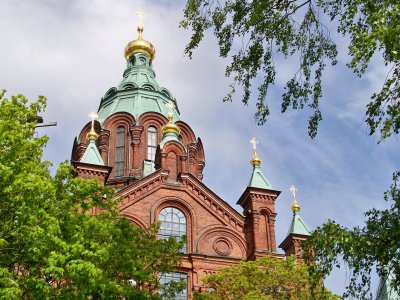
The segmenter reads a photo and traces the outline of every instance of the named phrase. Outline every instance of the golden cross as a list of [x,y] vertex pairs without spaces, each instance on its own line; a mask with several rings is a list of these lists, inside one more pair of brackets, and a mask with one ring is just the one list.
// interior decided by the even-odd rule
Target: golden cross
[[257,138],[253,137],[250,141],[250,142],[253,146],[253,150],[256,151],[257,144],[259,144],[259,141],[255,139]]
[[92,112],[89,114],[89,116],[91,119],[91,128],[93,132],[94,130],[94,122],[97,118],[98,120],[98,115],[96,113]]
[[298,189],[294,186],[296,185],[292,185],[290,188],[291,193],[292,192],[294,199],[295,201],[296,199],[296,193]]
[[173,114],[173,110],[175,107],[174,103],[170,100],[166,105],[167,109],[168,107],[168,112],[171,117]]
[[142,21],[145,15],[145,12],[141,9],[139,9],[136,13],[136,14],[138,17],[138,26],[143,26],[143,22]]

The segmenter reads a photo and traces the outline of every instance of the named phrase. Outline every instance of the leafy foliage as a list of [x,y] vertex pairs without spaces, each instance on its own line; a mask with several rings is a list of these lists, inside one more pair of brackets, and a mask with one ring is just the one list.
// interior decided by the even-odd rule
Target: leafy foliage
[[385,194],[385,200],[390,202],[390,208],[384,210],[372,209],[365,214],[367,219],[364,226],[350,229],[341,226],[333,221],[329,221],[313,232],[306,244],[304,244],[306,256],[315,285],[330,273],[334,267],[340,267],[341,259],[349,267],[350,273],[347,290],[344,296],[350,298],[355,297],[361,299],[371,299],[375,296],[371,292],[371,272],[376,268],[381,278],[388,278],[389,273],[392,277],[392,287],[400,293],[400,244],[400,191],[397,186],[400,178],[400,171],[394,174],[394,182],[390,189]]
[[226,67],[226,76],[233,77],[230,91],[224,100],[231,101],[238,85],[242,87],[244,92],[243,103],[247,105],[250,99],[253,84],[258,84],[257,110],[255,117],[259,125],[264,124],[270,112],[266,99],[270,86],[274,84],[276,73],[285,71],[274,63],[274,59],[282,57],[286,59],[291,56],[299,59],[298,70],[286,84],[285,92],[282,96],[282,113],[289,108],[300,109],[307,107],[313,111],[309,119],[309,136],[315,137],[319,122],[323,118],[318,104],[322,96],[322,79],[324,70],[327,64],[335,65],[337,54],[336,44],[332,40],[324,22],[336,21],[338,33],[349,37],[348,47],[351,60],[347,65],[360,77],[364,74],[373,55],[377,53],[382,55],[385,63],[390,69],[382,89],[373,94],[367,107],[366,120],[372,134],[378,130],[382,140],[400,131],[400,106],[398,101],[400,94],[400,42],[398,38],[400,31],[400,7],[396,1],[386,0],[377,1],[363,0],[256,0],[249,1],[239,0],[216,1],[212,0],[188,0],[181,26],[192,30],[192,37],[185,50],[190,57],[203,38],[206,30],[212,27],[218,41],[221,58],[232,54],[232,63]]
[[[4,91],[0,93],[0,286],[0,298],[11,299],[162,299],[155,293],[158,283],[156,272],[169,272],[179,263],[181,244],[174,239],[166,240],[156,240],[157,229],[156,224],[147,230],[136,228],[125,218],[120,215],[117,206],[118,202],[113,200],[113,190],[100,186],[97,180],[84,180],[73,177],[73,168],[67,163],[62,164],[53,178],[48,169],[50,163],[42,160],[42,148],[46,145],[47,137],[35,137],[34,133],[37,116],[45,107],[46,99],[42,97],[28,105],[28,100],[22,95],[13,96],[10,100],[5,98]],[[100,212],[94,215],[90,213],[95,208]],[[135,286],[130,285],[130,280],[134,280]]]
[[[310,278],[306,266],[302,264],[296,264],[296,259],[293,255],[286,260],[274,258],[269,255],[255,261],[243,261],[236,265],[231,265],[220,270],[217,273],[206,276],[203,281],[210,289],[210,291],[196,295],[198,300],[215,300],[219,299],[250,300],[285,299],[302,300],[311,299],[310,284]],[[316,299],[339,299],[338,297],[322,287],[322,284],[315,287]]]

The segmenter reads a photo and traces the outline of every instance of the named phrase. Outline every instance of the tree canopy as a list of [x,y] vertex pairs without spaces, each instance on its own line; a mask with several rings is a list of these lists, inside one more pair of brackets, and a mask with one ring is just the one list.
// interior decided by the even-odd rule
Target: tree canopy
[[[46,100],[43,96],[30,104],[24,96],[17,95],[7,99],[4,91],[0,93],[0,287],[0,298],[5,299],[162,299],[155,291],[159,288],[157,272],[169,272],[179,263],[181,244],[174,239],[166,240],[156,240],[157,225],[144,229],[134,227],[130,221],[120,215],[117,207],[118,201],[113,199],[113,189],[100,186],[98,180],[83,180],[73,176],[73,169],[69,163],[64,163],[59,167],[55,176],[51,176],[49,169],[50,162],[42,161],[42,150],[47,141],[47,136],[38,137],[34,134],[37,116],[45,108]],[[88,212],[94,207],[99,208],[101,213],[93,215]],[[175,290],[181,287],[174,285]]]
[[[197,299],[202,300],[217,300],[221,299],[234,300],[273,300],[284,299],[303,300],[312,299],[311,288],[311,283],[307,268],[304,264],[297,264],[295,256],[290,256],[285,260],[268,256],[252,261],[245,261],[222,268],[216,273],[207,276],[203,279],[203,283],[209,288],[209,292],[202,293],[197,295]],[[315,286],[315,299],[340,299],[321,285]]]
[[[258,93],[255,117],[259,125],[264,124],[270,112],[266,98],[271,85],[275,84],[276,73],[282,72],[281,65],[275,63],[276,58],[286,59],[292,57],[298,60],[297,71],[286,84],[281,103],[281,110],[309,108],[312,112],[309,121],[309,134],[313,139],[317,133],[318,123],[323,119],[319,104],[323,96],[323,77],[325,68],[328,64],[335,65],[337,61],[337,45],[332,39],[328,29],[335,30],[344,37],[340,42],[347,43],[350,60],[347,65],[360,77],[364,75],[373,57],[381,56],[388,72],[381,89],[374,92],[366,109],[365,119],[368,126],[370,135],[379,134],[379,142],[399,133],[400,125],[400,38],[400,6],[398,1],[386,0],[254,0],[250,1],[240,0],[211,1],[205,0],[188,0],[180,26],[192,30],[192,35],[185,51],[190,57],[203,38],[206,30],[212,29],[217,39],[220,51],[219,55],[224,58],[231,56],[232,61],[226,68],[226,76],[232,78],[231,90],[224,100],[230,102],[239,85],[244,91],[243,103],[248,104],[253,93]],[[390,208],[381,210],[372,209],[365,213],[366,219],[364,226],[349,229],[330,220],[319,228],[312,234],[306,247],[311,276],[316,285],[331,272],[334,267],[340,266],[341,257],[350,270],[350,279],[344,296],[368,299],[373,297],[371,289],[371,274],[376,268],[381,278],[387,278],[389,273],[393,279],[392,286],[400,293],[400,243],[399,235],[400,221],[399,214],[400,192],[398,188],[399,172],[395,172],[393,184],[384,197]],[[254,90],[253,85],[258,85],[258,91]]]
[[[266,98],[270,87],[275,81],[277,72],[283,72],[282,66],[274,62],[281,57],[285,59],[292,56],[298,60],[297,71],[287,83],[282,98],[281,109],[283,113],[289,108],[298,109],[309,108],[312,112],[309,121],[309,136],[316,137],[318,124],[322,119],[319,103],[323,96],[322,86],[324,71],[327,64],[335,65],[337,61],[337,47],[327,27],[334,28],[349,39],[343,39],[348,45],[349,54],[351,59],[348,65],[360,78],[365,72],[374,54],[382,55],[385,64],[390,69],[382,89],[371,95],[371,102],[367,105],[366,120],[372,134],[379,131],[382,140],[394,133],[398,134],[400,127],[400,107],[398,101],[400,90],[399,76],[400,72],[400,42],[398,38],[400,31],[400,8],[397,1],[387,0],[376,1],[366,0],[256,0],[249,1],[239,0],[212,1],[206,0],[188,0],[186,6],[181,26],[193,32],[185,51],[190,57],[203,38],[206,30],[212,28],[217,39],[220,51],[219,55],[224,58],[230,55],[233,61],[226,67],[226,76],[233,79],[229,92],[223,100],[230,101],[238,86],[243,88],[243,103],[247,105],[253,92],[258,94],[255,117],[259,125],[264,124],[270,112]],[[253,88],[254,84],[258,86],[257,92]]]
[[398,187],[400,176],[400,172],[396,172],[393,177],[394,182],[391,187],[384,195],[385,200],[389,202],[390,208],[384,210],[372,209],[365,213],[367,218],[363,227],[356,227],[349,229],[331,220],[315,230],[304,246],[306,259],[310,268],[310,273],[316,283],[330,274],[333,268],[344,262],[349,269],[350,277],[344,296],[349,298],[374,299],[376,292],[371,287],[371,271],[376,269],[382,279],[391,278],[391,287],[400,293],[400,256],[399,252],[400,230],[400,191]]

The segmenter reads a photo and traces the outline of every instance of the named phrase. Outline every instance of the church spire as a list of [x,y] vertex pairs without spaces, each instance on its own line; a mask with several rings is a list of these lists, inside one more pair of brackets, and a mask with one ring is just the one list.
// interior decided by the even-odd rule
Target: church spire
[[293,216],[292,221],[290,225],[289,230],[287,235],[294,234],[307,235],[308,237],[311,233],[311,231],[301,217],[299,212],[301,208],[298,202],[297,201],[296,193],[298,189],[293,185],[289,188],[293,195],[293,202],[291,206],[291,210],[293,211]]
[[248,187],[253,187],[258,188],[269,189],[273,188],[269,182],[262,172],[260,166],[262,161],[261,160],[258,156],[256,150],[257,145],[259,142],[254,136],[250,141],[250,142],[253,146],[253,154],[252,158],[250,162],[253,167],[253,171],[249,182]]
[[104,166],[105,165],[97,148],[96,141],[98,137],[98,135],[94,129],[94,122],[96,118],[97,120],[97,114],[93,113],[92,113],[88,116],[91,117],[91,128],[87,135],[87,137],[89,141],[89,143],[81,159],[80,158],[80,162],[88,164]]
[[146,55],[152,60],[154,59],[155,55],[155,49],[153,45],[149,42],[143,39],[143,33],[144,27],[143,29],[142,19],[144,16],[144,12],[140,10],[136,13],[139,18],[139,23],[137,29],[138,34],[138,38],[137,39],[130,42],[129,42],[125,48],[125,56],[126,60],[129,60],[134,54],[141,53]]

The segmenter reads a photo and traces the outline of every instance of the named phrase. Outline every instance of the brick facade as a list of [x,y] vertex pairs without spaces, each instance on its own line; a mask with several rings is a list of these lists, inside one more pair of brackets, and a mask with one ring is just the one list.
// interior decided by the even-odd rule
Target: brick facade
[[[186,219],[187,250],[177,271],[187,274],[189,300],[194,291],[202,291],[202,277],[217,271],[219,267],[271,254],[278,258],[283,258],[285,254],[278,254],[275,237],[275,201],[281,192],[270,189],[249,187],[244,191],[237,204],[241,206],[242,215],[202,183],[205,156],[201,139],[197,138],[190,126],[181,120],[174,123],[180,127],[180,134],[176,139],[163,142],[162,128],[168,121],[165,115],[159,112],[149,111],[142,113],[136,117],[127,111],[118,111],[109,115],[99,122],[95,122],[94,129],[99,136],[97,140],[97,147],[105,166],[94,166],[79,162],[88,144],[87,135],[91,127],[88,122],[74,142],[71,159],[75,162],[77,176],[85,178],[98,178],[103,184],[111,186],[117,189],[115,197],[122,198],[120,210],[134,225],[145,228],[159,220],[160,211],[165,208],[172,207],[182,212]],[[156,130],[156,148],[154,161],[149,161],[149,127]],[[287,238],[283,244],[287,254],[298,253],[298,238]],[[151,60],[141,60],[141,64],[150,63],[147,67],[137,66],[134,57],[128,63],[128,68],[123,74],[127,77],[134,68],[147,68],[145,72],[150,72]],[[123,83],[120,93],[125,97],[128,87],[138,93],[149,93],[146,86],[142,89],[134,84]],[[100,109],[113,100],[118,91],[112,87],[102,100]],[[162,88],[160,93],[152,92],[157,97],[171,96]],[[124,133],[117,142],[117,129]],[[131,94],[132,99],[138,99],[136,94]]]

